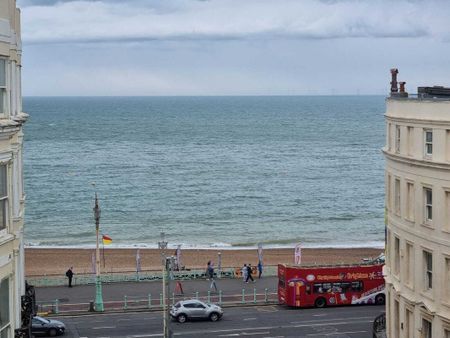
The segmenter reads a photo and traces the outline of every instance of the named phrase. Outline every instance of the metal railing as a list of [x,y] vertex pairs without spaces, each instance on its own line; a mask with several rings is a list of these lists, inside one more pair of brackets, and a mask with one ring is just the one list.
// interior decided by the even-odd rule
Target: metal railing
[[[142,282],[158,280],[162,280],[162,271],[145,271],[139,273],[133,272],[123,273],[103,273],[101,276],[102,283]],[[58,275],[56,276],[46,276],[27,277],[27,280],[36,287],[61,286],[67,284],[67,277]],[[173,271],[173,280],[194,280],[206,278],[205,270],[195,269],[197,270],[191,270]],[[76,274],[73,278],[72,285],[86,285],[95,284],[95,274]],[[218,273],[216,273],[216,278],[240,278],[240,268],[224,268]],[[277,276],[277,266],[264,266],[264,276]]]
[[[251,305],[274,304],[278,303],[277,292],[270,292],[266,287],[262,293],[255,288],[250,293],[243,288],[241,293],[232,293],[228,294],[219,289],[217,292],[209,291],[201,293],[197,291],[192,293],[180,295],[172,293],[168,300],[170,306],[181,300],[194,299],[198,299],[208,303],[214,303],[225,307],[236,305]],[[104,303],[104,312],[121,311],[152,310],[162,310],[163,306],[163,298],[162,294],[148,294],[146,298],[139,296],[132,296],[124,295],[122,300],[108,301]],[[93,310],[93,301],[89,303],[74,303],[68,304],[56,299],[53,301],[37,302],[38,315],[48,315],[81,313],[85,313]]]

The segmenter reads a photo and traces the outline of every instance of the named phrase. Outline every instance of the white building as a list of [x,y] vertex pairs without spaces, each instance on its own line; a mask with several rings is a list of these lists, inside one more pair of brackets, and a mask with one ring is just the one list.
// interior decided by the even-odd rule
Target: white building
[[23,225],[24,204],[22,147],[23,143],[22,127],[28,115],[22,113],[21,88],[21,50],[20,27],[20,13],[16,6],[15,0],[0,0],[0,337],[14,337],[16,329],[20,329],[30,319],[22,315],[21,305],[23,296],[26,292],[24,274]]
[[439,87],[419,87],[419,94],[413,97],[404,92],[404,83],[400,83],[400,91],[398,91],[396,78],[397,70],[393,69],[391,96],[386,100],[386,145],[383,149],[386,161],[386,208],[387,218],[385,275],[387,295],[386,317],[387,321],[387,336],[391,338],[450,338],[450,89]]

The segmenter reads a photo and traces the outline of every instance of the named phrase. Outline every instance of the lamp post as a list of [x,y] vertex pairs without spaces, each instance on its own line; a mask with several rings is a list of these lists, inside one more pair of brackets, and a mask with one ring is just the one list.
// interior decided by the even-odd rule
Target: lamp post
[[103,301],[102,294],[102,288],[100,274],[100,262],[99,239],[99,226],[101,211],[98,202],[97,193],[95,193],[95,205],[93,209],[96,228],[96,288],[95,307],[95,311],[102,312],[104,311]]
[[163,338],[170,338],[168,311],[168,300],[167,302],[168,294],[168,285],[169,275],[168,277],[170,266],[170,259],[166,257],[165,251],[167,247],[168,243],[165,239],[165,233],[161,231],[160,236],[160,240],[158,243],[158,247],[161,252],[162,263],[163,267],[162,272],[163,276]]

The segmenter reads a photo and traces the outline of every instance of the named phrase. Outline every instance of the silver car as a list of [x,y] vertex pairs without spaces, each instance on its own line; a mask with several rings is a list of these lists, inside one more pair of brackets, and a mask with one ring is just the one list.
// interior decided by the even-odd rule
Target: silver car
[[175,304],[172,308],[170,312],[172,318],[176,320],[180,323],[184,323],[188,319],[208,319],[214,322],[220,319],[223,315],[223,311],[221,307],[217,305],[213,304],[207,304],[198,300],[189,300],[181,301]]

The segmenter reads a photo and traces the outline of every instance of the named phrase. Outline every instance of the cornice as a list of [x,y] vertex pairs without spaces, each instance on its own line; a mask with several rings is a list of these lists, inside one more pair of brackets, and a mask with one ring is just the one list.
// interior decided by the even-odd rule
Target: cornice
[[420,119],[404,117],[394,117],[386,114],[384,115],[386,120],[392,122],[400,122],[411,125],[412,124],[419,124],[424,125],[422,124],[432,125],[436,125],[441,126],[444,128],[450,126],[450,120],[438,120]]
[[399,163],[407,164],[413,166],[429,168],[437,169],[442,170],[450,170],[450,163],[445,162],[441,162],[431,161],[423,159],[419,159],[405,156],[390,152],[384,147],[382,151],[386,158]]

